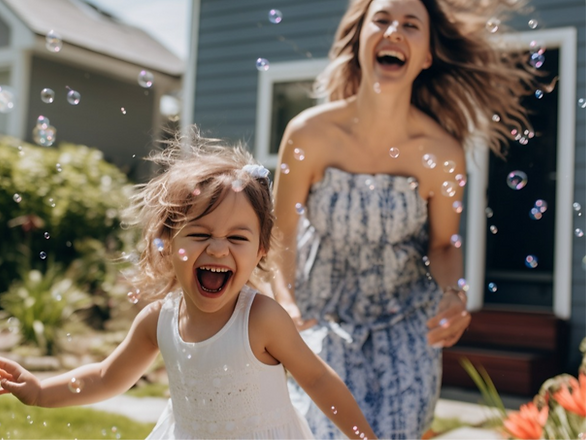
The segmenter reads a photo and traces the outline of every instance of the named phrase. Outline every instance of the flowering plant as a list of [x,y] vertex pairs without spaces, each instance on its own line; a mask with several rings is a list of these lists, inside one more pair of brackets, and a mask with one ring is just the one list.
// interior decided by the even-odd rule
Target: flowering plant
[[461,364],[479,388],[487,405],[496,408],[500,415],[494,419],[496,429],[509,439],[575,439],[586,440],[586,337],[581,342],[580,349],[584,355],[577,378],[567,374],[562,374],[546,380],[532,402],[522,405],[518,411],[506,411],[497,391],[485,370],[481,368],[477,370],[468,359],[464,359]]

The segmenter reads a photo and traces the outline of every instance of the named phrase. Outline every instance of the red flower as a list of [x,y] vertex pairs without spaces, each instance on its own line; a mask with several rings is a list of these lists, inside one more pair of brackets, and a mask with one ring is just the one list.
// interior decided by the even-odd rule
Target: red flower
[[503,423],[506,430],[517,439],[540,439],[542,434],[543,429],[548,417],[548,407],[544,406],[540,411],[533,402],[521,406],[520,411],[509,414]]
[[559,390],[553,394],[553,398],[566,410],[574,413],[582,417],[586,417],[586,373],[579,373],[579,381],[573,377],[570,377],[567,382],[562,384]]

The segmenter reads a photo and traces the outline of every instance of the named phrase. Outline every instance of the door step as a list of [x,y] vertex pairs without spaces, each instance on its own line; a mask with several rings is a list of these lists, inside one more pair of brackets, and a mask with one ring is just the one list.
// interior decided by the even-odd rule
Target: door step
[[472,319],[470,326],[456,346],[444,349],[443,356],[443,385],[467,388],[476,388],[475,384],[460,364],[462,358],[467,358],[477,367],[483,367],[488,373],[498,392],[515,394],[531,397],[538,392],[540,387],[545,380],[561,372],[565,357],[565,347],[566,323],[550,313],[497,310],[483,310],[471,313]]

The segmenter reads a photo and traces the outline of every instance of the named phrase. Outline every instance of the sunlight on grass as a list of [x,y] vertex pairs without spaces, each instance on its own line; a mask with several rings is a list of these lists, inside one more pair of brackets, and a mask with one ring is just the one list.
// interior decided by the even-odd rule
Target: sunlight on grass
[[0,438],[21,439],[136,439],[144,439],[154,427],[154,423],[140,423],[123,416],[85,408],[75,407],[50,409],[26,406],[10,395],[0,396]]

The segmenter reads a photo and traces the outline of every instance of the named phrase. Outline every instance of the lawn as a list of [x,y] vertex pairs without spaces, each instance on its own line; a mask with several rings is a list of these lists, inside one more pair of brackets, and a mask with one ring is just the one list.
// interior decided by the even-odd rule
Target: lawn
[[155,423],[140,423],[123,416],[85,408],[74,407],[51,409],[26,406],[10,395],[0,396],[0,438],[23,439],[144,439],[152,429]]

